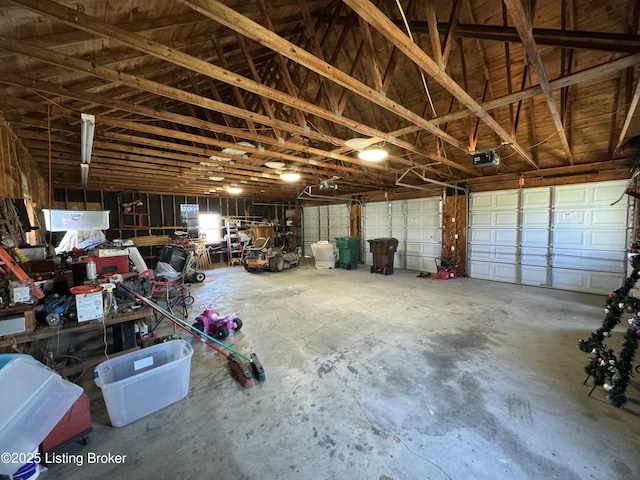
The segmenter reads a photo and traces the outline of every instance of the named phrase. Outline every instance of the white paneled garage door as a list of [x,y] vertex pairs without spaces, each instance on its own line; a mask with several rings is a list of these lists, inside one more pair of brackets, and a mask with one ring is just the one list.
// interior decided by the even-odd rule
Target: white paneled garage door
[[330,205],[307,207],[303,207],[303,225],[304,247],[304,255],[311,256],[312,253],[310,245],[319,241],[328,241],[335,246],[335,237],[349,237],[349,207],[345,204],[337,204],[335,205]]
[[626,248],[628,244],[630,199],[626,196],[614,205],[628,184],[625,180],[595,183],[478,193],[470,194],[468,259],[470,277],[600,294],[607,293],[621,286],[626,274]]
[[[387,202],[374,202],[365,204],[363,209],[364,235],[365,240],[393,237],[398,240],[398,248],[394,260],[394,267],[420,271],[435,271],[435,258],[440,256],[442,223],[441,204],[440,196],[427,198]],[[369,248],[369,242],[365,241],[365,262],[369,265],[373,264],[373,258]]]

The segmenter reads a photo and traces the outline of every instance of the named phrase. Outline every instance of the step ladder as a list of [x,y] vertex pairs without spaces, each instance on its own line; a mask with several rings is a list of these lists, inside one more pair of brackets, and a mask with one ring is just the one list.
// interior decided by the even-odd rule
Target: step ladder
[[242,264],[244,250],[239,231],[239,222],[231,219],[225,219],[225,224],[227,244],[227,248],[228,264],[231,265]]

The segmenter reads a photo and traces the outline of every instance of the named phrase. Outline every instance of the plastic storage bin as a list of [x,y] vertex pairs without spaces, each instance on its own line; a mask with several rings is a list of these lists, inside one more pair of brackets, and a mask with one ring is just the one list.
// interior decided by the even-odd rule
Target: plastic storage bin
[[360,245],[360,237],[335,237],[336,245],[339,251],[338,260],[339,266],[348,270],[357,268],[358,264],[358,253]]
[[371,267],[371,273],[383,273],[385,276],[393,273],[394,254],[397,250],[398,240],[394,238],[376,238],[378,239],[368,240],[370,246],[370,250],[373,255],[373,264]]
[[27,355],[12,355],[7,363],[3,359],[4,355],[0,355],[0,364],[4,364],[0,371],[0,452],[11,452],[21,454],[23,458],[18,463],[0,462],[0,475],[13,475],[24,465],[26,456],[37,450],[39,445],[65,414],[83,392],[82,388],[63,379],[59,374]]
[[101,388],[111,423],[115,427],[123,426],[157,411],[183,398],[188,394],[189,388],[191,358],[193,353],[192,345],[183,340],[173,340],[126,354],[101,363],[94,369],[94,380],[97,386]]
[[336,258],[333,245],[325,241],[321,241],[316,243],[311,244],[312,253],[315,261],[315,267],[318,269],[327,269],[334,268],[336,263]]

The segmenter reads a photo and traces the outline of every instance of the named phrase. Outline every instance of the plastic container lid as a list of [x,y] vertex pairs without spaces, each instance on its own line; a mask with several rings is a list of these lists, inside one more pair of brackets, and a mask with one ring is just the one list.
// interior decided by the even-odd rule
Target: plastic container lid
[[71,293],[75,295],[84,295],[99,292],[103,290],[100,286],[90,285],[84,285],[82,286],[75,286],[70,288],[70,293]]

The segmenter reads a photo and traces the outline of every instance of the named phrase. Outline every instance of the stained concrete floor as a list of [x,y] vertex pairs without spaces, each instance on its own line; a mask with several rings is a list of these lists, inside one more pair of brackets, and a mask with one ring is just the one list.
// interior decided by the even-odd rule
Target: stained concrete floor
[[[577,340],[602,325],[605,297],[462,278],[443,280],[417,278],[417,272],[396,269],[393,275],[370,274],[369,268],[318,270],[308,258],[299,267],[279,273],[248,274],[240,267],[223,267],[208,271],[208,281],[191,289],[196,298],[190,321],[199,313],[198,306],[214,299],[222,312],[239,311],[245,327],[226,341],[241,352],[256,352],[265,367],[266,381],[250,388],[243,388],[231,375],[224,357],[185,334],[193,343],[189,395],[178,403],[123,427],[111,427],[100,391],[86,376],[84,385],[90,396],[93,428],[88,445],[70,444],[64,452],[84,458],[85,464],[54,464],[40,477],[73,480],[125,478],[144,479],[380,479],[634,479],[640,477],[640,385],[635,377],[627,391],[629,401],[623,409],[613,407],[600,387],[589,398],[584,369],[589,357],[576,347]],[[124,464],[87,465],[87,453],[127,455]],[[620,343],[624,327],[620,325],[608,343],[613,347]],[[159,326],[163,334],[174,330],[166,320]]]

